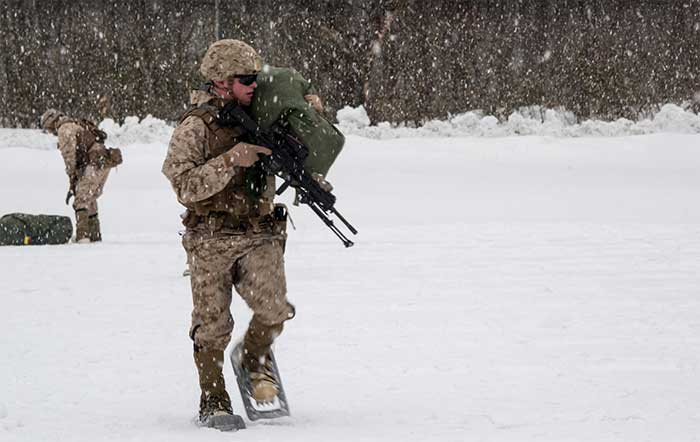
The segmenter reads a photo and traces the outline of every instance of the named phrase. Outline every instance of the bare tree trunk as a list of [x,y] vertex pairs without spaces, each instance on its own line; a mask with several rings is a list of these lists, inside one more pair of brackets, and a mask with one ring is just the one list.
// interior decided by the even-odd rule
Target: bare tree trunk
[[370,94],[370,84],[377,59],[381,58],[382,54],[382,49],[385,37],[390,31],[392,23],[395,17],[395,10],[390,10],[385,12],[381,25],[376,37],[372,42],[367,58],[367,65],[365,74],[365,78],[363,82],[363,104],[366,110],[369,106]]
[[220,39],[221,38],[220,25],[220,0],[215,0],[215,27],[214,32],[215,30],[214,40],[216,41]]
[[[9,97],[8,93],[9,81],[6,59],[10,51],[8,49],[9,44],[7,43],[9,38],[8,32],[6,31],[9,20],[6,19],[4,12],[0,11],[0,45],[2,45],[2,50],[0,50],[0,107],[7,108],[9,103]],[[0,113],[0,127],[6,126],[9,121],[10,120]]]

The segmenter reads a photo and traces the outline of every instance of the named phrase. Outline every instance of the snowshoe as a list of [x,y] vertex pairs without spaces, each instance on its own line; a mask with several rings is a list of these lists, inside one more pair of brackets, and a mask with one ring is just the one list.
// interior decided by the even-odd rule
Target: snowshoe
[[[250,373],[243,364],[243,342],[236,345],[231,355],[231,360],[244,407],[248,418],[252,421],[263,419],[270,419],[289,416],[289,409],[288,404],[277,365],[272,350],[269,350],[266,362],[266,373],[258,373],[253,380]],[[258,381],[263,378],[266,382],[274,382],[278,393],[268,402],[258,402],[253,393],[253,383]]]

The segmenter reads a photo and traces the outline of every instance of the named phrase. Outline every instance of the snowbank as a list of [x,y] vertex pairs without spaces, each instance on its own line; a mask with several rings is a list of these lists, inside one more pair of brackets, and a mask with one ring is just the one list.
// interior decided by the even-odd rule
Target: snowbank
[[[123,124],[119,124],[112,119],[106,119],[99,124],[100,129],[104,130],[109,135],[105,144],[109,147],[123,147],[136,144],[142,145],[155,144],[162,145],[168,143],[173,131],[173,125],[149,115],[141,120],[134,116],[127,117]],[[0,128],[0,148],[27,148],[43,150],[51,150],[56,148],[56,137],[38,129],[28,129]]]
[[562,137],[611,136],[626,136],[667,132],[678,133],[700,133],[700,116],[673,104],[666,104],[650,119],[643,119],[637,122],[622,118],[612,122],[589,120],[579,123],[573,113],[564,110],[544,109],[536,106],[525,108],[511,114],[503,123],[493,116],[484,114],[479,111],[472,111],[455,115],[446,120],[432,120],[419,127],[408,127],[404,125],[394,125],[384,122],[372,127],[365,109],[361,106],[357,108],[346,107],[340,110],[337,115],[339,126],[344,133],[379,139],[415,137],[457,137],[461,136],[494,137],[529,135]]
[[108,134],[107,145],[124,146],[132,144],[167,144],[172,134],[173,126],[162,120],[155,118],[151,115],[149,115],[139,122],[138,117],[133,116],[127,117],[122,125],[120,125],[112,119],[106,119],[100,123],[99,127]]
[[44,150],[56,149],[56,137],[43,132],[38,129],[26,129],[4,128],[0,128],[0,148],[26,148]]
[[[612,122],[596,120],[587,120],[579,123],[573,113],[564,110],[546,109],[536,106],[524,108],[511,114],[506,121],[500,121],[495,117],[476,110],[451,116],[448,120],[430,120],[420,127],[412,127],[384,122],[372,126],[365,110],[362,106],[355,108],[347,106],[337,112],[338,126],[344,134],[376,139],[423,137],[503,137],[523,135],[560,137],[600,137],[623,136],[663,133],[700,133],[700,115],[673,104],[667,104],[649,119],[643,119],[636,122],[622,118]],[[122,125],[111,119],[104,120],[99,125],[108,135],[107,146],[123,147],[135,144],[168,144],[174,124],[149,116],[141,120],[134,116],[127,117]],[[55,149],[55,138],[36,129],[0,129],[0,148],[12,146],[39,149]]]

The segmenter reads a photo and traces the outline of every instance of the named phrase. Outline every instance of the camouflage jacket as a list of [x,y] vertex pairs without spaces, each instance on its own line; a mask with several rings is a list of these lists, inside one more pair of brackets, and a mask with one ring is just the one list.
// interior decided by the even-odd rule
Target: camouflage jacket
[[62,117],[57,124],[58,148],[64,160],[65,168],[67,175],[72,179],[76,179],[80,177],[88,164],[93,164],[103,166],[109,156],[109,152],[102,143],[107,136],[93,124],[86,121],[66,117]]
[[[221,155],[243,140],[243,131],[239,128],[223,128],[217,125],[216,112],[224,104],[221,100],[207,92],[198,90],[192,92],[190,100],[192,107],[174,130],[162,169],[163,174],[168,178],[177,196],[179,202],[188,209],[188,215],[209,216],[213,213],[220,214],[226,213],[239,218],[253,218],[270,214],[273,206],[274,190],[274,176],[265,176],[255,165],[250,168],[228,167]],[[251,176],[257,172],[257,180],[263,183],[257,191],[251,192],[250,186]]]

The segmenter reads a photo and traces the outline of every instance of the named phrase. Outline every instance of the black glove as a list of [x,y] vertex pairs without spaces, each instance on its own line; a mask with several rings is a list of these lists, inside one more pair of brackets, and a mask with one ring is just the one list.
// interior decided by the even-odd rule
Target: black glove
[[70,201],[70,200],[74,195],[73,191],[70,189],[69,189],[66,195],[65,204],[68,205]]

